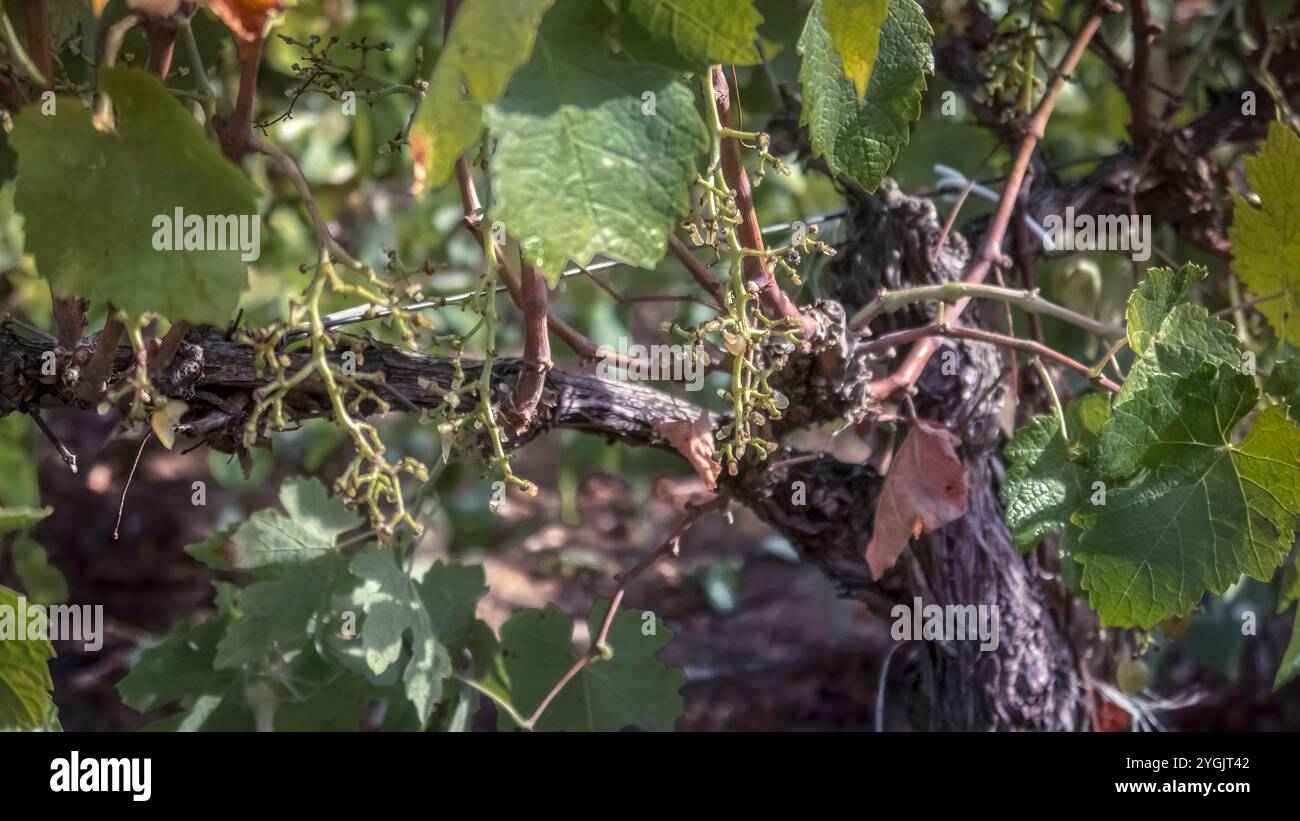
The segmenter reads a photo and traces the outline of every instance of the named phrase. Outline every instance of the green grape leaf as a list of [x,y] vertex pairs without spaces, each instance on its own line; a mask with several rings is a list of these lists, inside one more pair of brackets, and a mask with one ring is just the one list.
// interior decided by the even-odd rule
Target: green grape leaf
[[1290,418],[1300,424],[1300,360],[1289,361],[1276,363],[1271,370],[1265,384],[1265,392],[1287,404]]
[[274,727],[278,731],[303,732],[340,731],[355,730],[368,703],[381,694],[363,678],[343,670],[338,670],[330,679],[300,700],[280,705],[275,712]]
[[186,548],[189,554],[217,569],[253,569],[280,564],[310,561],[335,552],[337,537],[361,524],[357,515],[346,507],[341,496],[331,496],[319,480],[312,478],[295,478],[284,481],[278,496],[287,514],[270,509],[257,511],[231,534],[221,533],[206,541]]
[[277,578],[251,584],[236,594],[236,612],[217,648],[215,663],[217,669],[231,669],[263,661],[271,652],[282,658],[299,650],[316,631],[328,606],[336,583],[345,573],[346,558],[335,552],[307,562],[298,562],[278,568]]
[[570,2],[558,4],[545,19],[530,63],[516,74],[503,100],[488,109],[487,122],[497,143],[492,162],[494,202],[490,213],[518,240],[525,259],[555,282],[569,259],[585,266],[597,253],[638,267],[651,268],[663,257],[671,231],[689,209],[689,184],[695,173],[695,158],[706,149],[708,135],[689,90],[678,81],[677,72],[662,66],[638,63],[609,51],[584,4]]
[[0,724],[0,733],[9,732],[34,732],[38,733],[51,732],[63,732],[59,717],[58,707],[51,700],[47,714],[42,723],[34,727],[29,727],[16,724]]
[[1234,214],[1229,236],[1233,251],[1233,267],[1251,292],[1260,297],[1282,294],[1280,298],[1259,303],[1256,307],[1267,319],[1278,336],[1294,344],[1300,344],[1300,196],[1295,183],[1300,177],[1300,137],[1288,126],[1273,121],[1258,154],[1244,160],[1247,181],[1260,199],[1261,207],[1253,207],[1241,194],[1233,193]]
[[[1192,378],[1180,378],[1166,374],[1154,375],[1143,390],[1134,394],[1129,402],[1117,404],[1107,425],[1103,427],[1093,454],[1094,463],[1100,475],[1109,478],[1127,477],[1141,465],[1155,466],[1152,462],[1155,458],[1183,445],[1207,443],[1218,445],[1216,418],[1222,408],[1239,420],[1249,409],[1237,405],[1252,400],[1253,386],[1249,379],[1216,378],[1220,372],[1208,363]],[[1199,422],[1212,428],[1191,432],[1188,426]],[[1183,415],[1202,414],[1196,418],[1184,421]],[[1157,454],[1151,452],[1156,446],[1161,448]]]
[[366,552],[357,556],[351,563],[351,573],[365,582],[356,593],[366,615],[361,631],[362,644],[368,668],[378,676],[401,658],[406,632],[411,632],[411,654],[403,678],[407,698],[415,705],[420,723],[426,723],[442,693],[443,681],[451,672],[451,661],[447,650],[435,632],[434,623],[421,600],[420,591],[412,580],[396,563],[391,553],[384,552]]
[[234,534],[243,523],[235,522],[220,530],[207,539],[200,542],[184,546],[182,550],[190,556],[214,569],[227,571],[235,569],[227,557],[231,554],[232,549],[230,541]]
[[1278,593],[1278,612],[1285,612],[1291,605],[1300,603],[1300,550],[1294,550],[1291,557],[1291,561],[1284,566],[1283,574]]
[[515,72],[529,60],[540,23],[554,0],[466,0],[459,7],[415,122],[412,135],[418,156],[423,155],[429,185],[437,187],[448,181],[457,157],[474,144],[482,130],[484,108],[500,99]]
[[234,696],[234,689],[217,694],[204,694],[195,698],[191,706],[175,714],[148,724],[139,729],[142,732],[195,732],[207,729],[206,725],[209,719],[223,709]]
[[[1207,364],[1190,376],[1152,375],[1144,389],[1116,408],[1098,437],[1098,460],[1109,459],[1113,468],[1128,463],[1146,469],[1127,484],[1110,488],[1104,505],[1078,509],[1071,518],[1083,531],[1076,556],[1084,568],[1082,583],[1105,626],[1150,627],[1164,619],[1186,614],[1208,590],[1220,595],[1243,574],[1266,581],[1290,551],[1300,510],[1300,431],[1277,405],[1260,412],[1242,443],[1232,443],[1232,429],[1254,408],[1259,396],[1253,380],[1229,368]],[[1114,456],[1121,442],[1133,450],[1133,457]]]
[[822,156],[835,174],[843,174],[871,193],[875,190],[909,138],[909,124],[920,116],[922,94],[926,87],[925,74],[933,72],[932,32],[922,10],[914,0],[891,0],[879,40],[879,48],[864,99],[860,101],[853,82],[845,77],[845,68],[827,26],[821,1],[813,4],[797,48],[803,59],[799,72],[805,98],[800,122],[808,126],[814,155]]
[[16,531],[26,530],[53,513],[53,508],[48,506],[41,508],[28,507],[8,508],[0,509],[0,534]]
[[1097,440],[1102,428],[1111,416],[1112,410],[1109,395],[1100,393],[1093,393],[1078,398],[1066,406],[1065,413],[1069,427],[1071,450],[1077,453],[1092,447]]
[[431,621],[434,633],[445,647],[453,650],[463,647],[469,642],[476,619],[477,603],[488,590],[482,566],[449,564],[439,561],[432,565],[417,586],[422,603]]
[[820,0],[824,25],[843,65],[843,75],[853,83],[859,104],[864,100],[869,85],[870,76],[878,54],[882,28],[886,20],[889,4],[888,0]]
[[192,704],[181,712],[140,728],[144,732],[252,732],[260,728],[245,695],[245,687],[231,686],[224,692],[202,694],[194,698]]
[[142,650],[127,676],[118,683],[117,688],[125,704],[140,712],[152,710],[182,699],[214,696],[218,702],[237,680],[237,671],[219,671],[214,668],[218,644],[230,621],[228,613],[219,613],[200,624],[175,629],[159,642]]
[[153,77],[136,69],[113,67],[99,71],[103,89],[113,98],[118,131],[108,134],[95,129],[90,112],[76,98],[58,98],[55,115],[42,115],[41,106],[27,106],[16,116],[11,141],[18,154],[18,181],[15,206],[25,218],[26,246],[57,295],[80,295],[138,315],[150,311],[196,323],[225,324],[247,285],[247,264],[240,250],[155,250],[156,235],[172,236],[156,219],[174,220],[176,213],[208,223],[211,218],[243,215],[258,227],[257,190],[206,136],[192,115]]
[[1190,375],[1206,363],[1238,369],[1242,363],[1237,339],[1232,326],[1228,323],[1210,316],[1203,307],[1189,304],[1180,304],[1171,309],[1144,345],[1144,351],[1135,361],[1115,401],[1117,407],[1147,388],[1151,377],[1158,375]]
[[0,419],[0,510],[6,506],[19,507],[36,507],[39,503],[39,490],[37,481],[35,451],[29,439],[30,422],[21,414],[12,414]]
[[31,606],[21,594],[0,585],[0,726],[14,726],[24,729],[35,729],[45,725],[52,705],[51,691],[53,687],[48,665],[49,660],[55,657],[53,646],[46,638],[34,638],[19,628],[25,625],[30,628],[34,614],[26,614],[26,618],[20,618],[20,611]]
[[285,680],[293,684],[282,693],[277,693],[281,699],[274,712],[273,724],[276,731],[339,731],[356,730],[367,703],[391,693],[373,686],[363,677],[350,672],[308,650],[287,666]]
[[1169,268],[1150,268],[1146,276],[1130,296],[1126,312],[1127,332],[1130,346],[1136,354],[1140,355],[1148,351],[1162,323],[1169,314],[1207,275],[1207,270],[1202,266],[1187,264],[1175,271]]
[[38,605],[51,605],[67,601],[69,591],[66,579],[61,571],[49,562],[45,548],[30,538],[22,536],[14,544],[12,553],[15,570],[29,600]]
[[1017,546],[1024,553],[1051,532],[1062,531],[1060,554],[1072,554],[1080,531],[1069,519],[1072,512],[1091,503],[1095,476],[1077,455],[1095,442],[1098,433],[1110,415],[1110,400],[1099,394],[1089,394],[1074,401],[1067,409],[1068,442],[1060,434],[1060,422],[1055,415],[1035,416],[1019,429],[1004,451],[1010,463],[1000,493],[1005,505],[1005,517]]
[[[476,619],[470,626],[465,638],[463,647],[471,654],[473,675],[478,682],[508,702],[508,693],[499,684],[501,678],[495,665],[500,665],[500,646],[495,634],[484,621]],[[453,732],[467,731],[470,727],[470,721],[481,703],[482,693],[459,680],[452,680],[447,689],[445,702],[449,705],[447,709],[441,710],[434,727],[440,731]]]
[[[606,643],[613,649],[613,659],[591,662],[570,681],[543,713],[535,729],[545,731],[617,731],[632,726],[648,731],[671,731],[684,706],[680,690],[687,680],[680,669],[663,664],[656,656],[671,640],[674,633],[654,614],[622,610],[616,614]],[[501,628],[502,663],[499,669],[504,676],[511,702],[521,715],[528,716],[577,659],[573,651],[573,621],[553,604],[543,609],[527,609],[516,612]],[[598,635],[609,603],[602,600],[594,605],[587,618],[591,636]],[[502,727],[512,726],[508,718],[502,716]]]
[[750,0],[622,0],[621,10],[635,20],[654,41],[671,45],[672,53],[685,65],[700,69],[715,63],[753,66],[761,61],[755,45],[763,18]]
[[353,528],[357,527],[361,522],[356,512],[349,509],[341,496],[332,496],[318,478],[300,478],[287,479],[281,486],[278,496],[290,518],[306,530],[314,531],[321,540],[332,539]]
[[1293,626],[1290,640],[1276,674],[1274,682],[1274,690],[1278,689],[1300,676],[1300,606],[1296,611],[1296,620]]

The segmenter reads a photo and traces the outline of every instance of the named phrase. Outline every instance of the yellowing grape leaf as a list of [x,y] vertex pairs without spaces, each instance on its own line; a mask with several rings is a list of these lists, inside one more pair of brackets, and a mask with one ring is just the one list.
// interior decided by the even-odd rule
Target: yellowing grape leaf
[[448,180],[458,156],[473,145],[482,130],[484,107],[499,100],[516,70],[527,62],[532,52],[538,26],[554,0],[465,0],[458,9],[417,118],[411,137],[416,158],[422,158],[428,184],[437,188]]
[[702,69],[713,63],[744,65],[757,64],[760,60],[755,44],[763,17],[749,0],[623,0],[622,9],[639,23],[656,43],[671,44],[671,48],[686,64]]
[[968,476],[955,450],[961,440],[945,427],[922,420],[914,420],[889,470],[876,509],[872,538],[866,550],[866,559],[874,579],[879,579],[896,561],[913,538],[938,529],[964,515],[967,509]]
[[881,31],[888,12],[889,0],[820,0],[825,27],[842,62],[844,76],[852,81],[860,103],[865,97],[880,45]]
[[29,619],[18,619],[19,609],[30,606],[22,595],[0,585],[0,608],[6,615],[0,618],[0,727],[15,726],[26,729],[33,729],[42,725],[46,720],[52,704],[51,692],[53,685],[47,664],[55,655],[52,645],[43,637],[35,639],[17,632],[20,622],[30,623]]
[[1300,344],[1300,137],[1288,126],[1273,121],[1258,154],[1244,160],[1248,182],[1260,199],[1261,207],[1255,207],[1234,191],[1234,214],[1229,236],[1232,244],[1234,267],[1244,283],[1256,296],[1263,297],[1281,293],[1281,297],[1258,304],[1255,309],[1262,313],[1279,336],[1294,344]]
[[878,51],[864,99],[860,97],[853,81],[845,77],[846,68],[827,27],[822,1],[814,3],[797,46],[802,58],[799,76],[805,98],[800,121],[808,127],[814,155],[822,156],[833,173],[845,175],[870,192],[874,191],[909,138],[909,124],[920,116],[922,94],[926,86],[925,75],[933,71],[932,32],[924,13],[914,0],[889,0],[887,16],[880,31]]

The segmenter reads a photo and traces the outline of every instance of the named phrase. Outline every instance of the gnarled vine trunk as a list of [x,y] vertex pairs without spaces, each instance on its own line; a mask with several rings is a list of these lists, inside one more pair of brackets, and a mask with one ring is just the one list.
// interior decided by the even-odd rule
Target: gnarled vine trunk
[[[1031,557],[1022,557],[1013,546],[997,493],[1000,458],[999,412],[1006,388],[1003,355],[990,345],[952,340],[932,361],[917,385],[917,414],[947,424],[962,435],[961,454],[970,471],[968,512],[961,519],[917,541],[877,584],[863,559],[883,478],[867,465],[845,465],[827,457],[769,470],[744,472],[734,483],[737,493],[760,517],[785,534],[836,583],[845,596],[861,600],[886,617],[895,602],[911,606],[918,596],[925,605],[997,605],[1001,638],[995,650],[981,651],[979,641],[927,642],[918,658],[922,681],[913,710],[919,724],[930,729],[971,730],[1015,729],[1078,730],[1083,709],[1078,669],[1069,640],[1056,618]],[[840,303],[849,311],[865,303],[880,290],[958,279],[969,254],[966,239],[953,233],[937,255],[941,225],[930,201],[903,196],[888,181],[874,198],[849,188],[848,239],[833,267]],[[903,311],[893,319],[904,328],[927,317]],[[849,336],[845,360],[860,362]],[[846,368],[848,375],[868,380],[871,371]],[[862,395],[839,385],[839,397]],[[806,498],[792,492],[796,482],[803,482]],[[821,397],[822,407],[834,408],[834,397]]]
[[[787,537],[850,598],[859,599],[887,618],[893,604],[995,604],[999,609],[1000,641],[995,651],[981,653],[978,642],[927,642],[920,658],[923,683],[914,712],[922,726],[946,729],[1075,729],[1081,710],[1077,665],[1029,559],[1018,554],[1011,543],[997,495],[1003,362],[1000,352],[982,343],[951,340],[922,376],[915,399],[918,414],[948,424],[963,435],[962,455],[971,472],[969,510],[965,517],[916,542],[879,584],[872,579],[863,557],[883,479],[869,464],[841,464],[828,456],[788,464],[792,451],[780,451],[765,462],[751,462],[727,483],[729,491]],[[937,255],[940,222],[928,200],[903,196],[889,182],[872,198],[850,189],[849,241],[834,266],[839,301],[824,301],[804,309],[821,329],[809,353],[792,355],[778,378],[792,405],[776,436],[799,426],[862,415],[870,409],[865,388],[874,375],[873,363],[845,327],[845,316],[881,289],[956,279],[969,256],[965,238],[952,234]],[[211,327],[192,328],[170,365],[154,376],[155,389],[190,406],[178,431],[225,451],[238,451],[252,391],[266,381],[254,368],[252,350]],[[517,447],[552,427],[599,433],[634,445],[672,449],[660,428],[666,422],[720,421],[697,406],[647,387],[554,370],[548,373],[536,425],[507,445]],[[56,346],[56,339],[13,322],[0,322],[0,413],[60,405],[90,407],[75,392],[78,371],[99,340],[89,337],[71,351]],[[394,410],[436,408],[442,399],[430,385],[448,388],[456,373],[447,358],[414,355],[369,338],[362,343],[364,370],[383,370]],[[286,409],[297,419],[329,415],[330,403],[321,383],[314,376],[295,388],[285,399]],[[494,383],[503,399],[521,362],[504,358],[496,363]],[[126,373],[135,361],[129,348],[118,349],[113,372]],[[926,317],[903,310],[892,321],[915,324]],[[49,352],[55,352],[60,378],[47,377]],[[478,365],[465,363],[466,378],[476,378]],[[804,482],[805,494],[793,494],[794,482]]]

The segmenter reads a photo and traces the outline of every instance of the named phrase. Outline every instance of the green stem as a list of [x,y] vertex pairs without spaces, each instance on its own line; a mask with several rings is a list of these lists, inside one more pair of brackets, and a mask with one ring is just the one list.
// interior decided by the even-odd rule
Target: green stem
[[3,36],[13,58],[30,78],[34,84],[42,88],[49,87],[50,83],[21,44],[7,12],[0,7],[0,27],[3,31]]
[[1035,68],[1036,54],[1034,39],[1036,35],[1036,22],[1032,17],[1033,12],[1032,7],[1029,12],[1031,16],[1028,28],[1029,44],[1027,49],[1026,62],[1024,72],[1025,76],[1021,104],[1026,114],[1032,114],[1033,108],[1034,73]]
[[1034,367],[1047,390],[1053,405],[1054,410],[1058,420],[1062,437],[1067,443],[1069,439],[1064,411],[1055,386],[1050,374],[1040,358],[1035,356],[1030,359],[1030,364]]
[[531,729],[526,721],[510,703],[475,680],[457,673],[451,673],[452,678],[468,686],[491,700],[496,706],[507,714],[520,728]]
[[191,69],[200,91],[205,97],[203,105],[207,118],[210,122],[215,111],[216,103],[216,95],[209,82],[205,68],[192,27],[190,19],[185,19],[178,24],[186,47]]
[[1230,303],[1233,307],[1232,314],[1238,337],[1245,342],[1250,340],[1249,330],[1242,305],[1242,294],[1239,279],[1234,275],[1229,275],[1228,280],[1228,286]]
[[1125,337],[1124,329],[1116,325],[1101,322],[1044,299],[1034,290],[1015,289],[980,283],[969,283],[957,281],[935,285],[920,286],[882,293],[856,313],[850,322],[850,327],[859,327],[880,314],[895,312],[910,304],[928,301],[951,303],[967,297],[987,298],[1014,304],[1026,312],[1050,316],[1081,328],[1107,340]]

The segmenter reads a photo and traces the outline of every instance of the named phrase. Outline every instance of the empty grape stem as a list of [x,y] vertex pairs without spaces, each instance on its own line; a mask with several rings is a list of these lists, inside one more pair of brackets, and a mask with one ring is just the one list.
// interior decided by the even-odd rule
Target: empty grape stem
[[62,460],[72,473],[78,473],[77,459],[52,430],[43,419],[38,412],[32,411],[31,415],[37,426],[56,450]]

